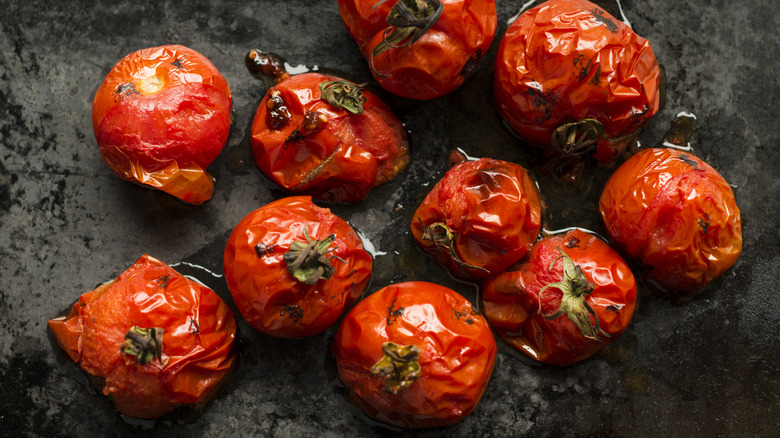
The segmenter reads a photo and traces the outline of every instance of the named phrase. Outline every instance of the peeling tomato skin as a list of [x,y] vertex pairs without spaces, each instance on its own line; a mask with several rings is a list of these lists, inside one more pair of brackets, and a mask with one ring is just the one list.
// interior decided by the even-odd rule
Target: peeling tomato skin
[[[137,418],[158,418],[183,405],[205,405],[221,385],[234,366],[235,358],[234,342],[236,333],[236,319],[225,302],[212,290],[183,276],[157,259],[144,255],[116,279],[82,295],[66,316],[49,320],[49,326],[58,343],[68,355],[88,376],[98,391],[110,397],[120,413]],[[162,357],[143,365],[134,357],[120,352],[127,333],[133,326],[162,328]]]
[[213,179],[205,170],[217,157],[226,143],[230,128],[231,95],[228,83],[212,63],[198,52],[182,46],[168,45],[139,50],[128,55],[118,62],[103,81],[95,96],[92,109],[92,122],[101,156],[112,171],[120,178],[164,191],[189,203],[197,205],[211,198],[213,191]]
[[[373,57],[374,79],[386,90],[396,95],[409,99],[426,100],[437,98],[454,91],[466,81],[482,58],[486,54],[495,35],[497,24],[497,16],[495,2],[491,0],[442,0],[443,12],[437,21],[417,41],[406,47],[397,47]],[[389,27],[386,19],[396,1],[377,2],[372,0],[339,0],[339,10],[344,24],[367,60],[371,61],[373,51],[382,41]]]
[[[243,317],[253,328],[268,335],[287,338],[311,336],[322,332],[335,323],[344,310],[348,309],[360,296],[369,283],[373,264],[371,256],[364,250],[360,238],[347,222],[335,215],[328,209],[316,206],[308,196],[294,196],[272,202],[250,213],[237,224],[227,241],[223,259],[225,278],[232,296]],[[335,240],[329,247],[328,255],[335,271],[331,277],[309,285],[298,280],[288,270],[285,257],[294,241],[306,242],[306,233],[312,240],[324,239],[333,233]]]
[[649,279],[661,287],[660,295],[676,299],[685,299],[696,295],[709,283],[735,264],[742,251],[741,216],[731,187],[715,169],[691,153],[674,149],[650,148],[641,151],[622,164],[607,181],[599,203],[600,212],[610,238],[614,245],[629,258],[642,263],[646,269]]
[[[251,144],[257,165],[271,180],[295,194],[309,195],[317,199],[349,202],[364,199],[372,188],[396,177],[408,164],[408,144],[402,124],[383,101],[365,88],[360,92],[365,99],[362,114],[353,114],[346,110],[334,107],[321,97],[320,84],[329,81],[338,81],[344,79],[315,73],[304,73],[284,79],[271,88],[256,111],[253,122]],[[278,127],[269,116],[269,98],[277,94],[289,111],[289,121]],[[306,114],[311,112],[320,114],[328,119],[320,129],[308,130],[303,127]]]
[[602,165],[609,166],[636,137],[659,108],[660,70],[650,43],[596,5],[585,0],[552,0],[523,13],[510,25],[499,46],[495,67],[494,93],[501,115],[513,131],[532,145],[544,148],[552,147],[554,131],[566,123],[594,118],[604,127],[604,133],[596,142],[593,156]]
[[[477,405],[489,381],[494,366],[497,348],[488,324],[466,299],[448,288],[427,282],[407,282],[388,286],[370,295],[357,304],[344,318],[333,341],[332,348],[336,360],[339,377],[349,390],[349,399],[371,417],[385,423],[407,428],[437,427],[453,424],[465,418]],[[380,377],[371,374],[371,369],[383,356],[382,346],[386,341],[406,346],[415,345],[420,348],[419,361],[420,368],[419,377],[411,385],[392,394],[386,390]]]
[[[429,193],[415,212],[410,225],[414,238],[424,251],[432,256],[455,276],[464,279],[479,279],[498,274],[525,256],[541,230],[541,205],[535,183],[526,170],[517,164],[499,160],[483,158],[475,161],[469,161],[453,166]],[[446,248],[437,245],[425,235],[425,229],[435,223],[444,224],[455,237],[453,245],[455,256]]]
[[[631,269],[617,252],[606,243],[597,237],[578,229],[566,233],[545,238],[535,244],[527,258],[514,267],[482,283],[480,291],[482,295],[484,313],[492,328],[513,348],[538,361],[555,366],[569,366],[590,357],[622,334],[630,323],[635,309],[637,296],[637,285]],[[546,316],[554,314],[561,304],[562,293],[559,287],[544,288],[563,279],[563,263],[559,249],[563,250],[576,265],[580,266],[586,278],[595,287],[584,299],[598,317],[599,327],[603,331],[598,340],[586,338],[576,324],[566,314],[550,320]],[[590,322],[595,325],[595,319],[591,317]]]

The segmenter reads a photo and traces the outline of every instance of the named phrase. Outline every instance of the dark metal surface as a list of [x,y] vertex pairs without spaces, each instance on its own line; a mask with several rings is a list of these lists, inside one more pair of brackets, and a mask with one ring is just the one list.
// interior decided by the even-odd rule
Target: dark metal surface
[[[0,388],[0,436],[121,436],[141,433],[151,436],[385,436],[396,433],[367,423],[345,400],[327,353],[333,330],[304,340],[282,340],[261,335],[239,322],[240,365],[237,372],[200,416],[188,422],[139,422],[122,419],[108,402],[82,386],[50,343],[45,322],[73,303],[79,295],[125,270],[145,252],[205,281],[227,299],[220,261],[228,233],[245,214],[278,197],[255,166],[249,146],[249,125],[265,87],[245,70],[242,57],[252,48],[279,53],[292,65],[341,71],[360,81],[371,80],[365,63],[341,22],[335,1],[292,1],[95,2],[13,1],[0,7]],[[780,423],[780,304],[775,277],[779,263],[780,129],[776,120],[780,42],[777,31],[780,9],[775,1],[625,0],[622,8],[637,32],[650,40],[667,76],[667,101],[640,141],[656,145],[677,113],[688,110],[699,118],[693,144],[696,153],[720,171],[733,186],[743,217],[744,253],[715,288],[680,306],[641,293],[635,320],[624,336],[595,358],[566,369],[535,366],[501,346],[493,377],[479,406],[466,420],[450,428],[418,432],[420,436],[776,436]],[[223,153],[210,168],[217,181],[214,199],[199,207],[186,206],[161,193],[140,188],[115,178],[99,158],[89,116],[95,90],[114,63],[133,50],[168,43],[182,44],[202,52],[223,72],[233,90],[235,123]],[[524,147],[503,128],[492,99],[492,65],[498,40],[522,2],[499,1],[499,32],[492,49],[475,77],[453,94],[425,103],[384,96],[408,126],[413,144],[411,167],[393,182],[377,188],[366,202],[331,207],[376,246],[375,274],[368,293],[399,280],[427,280],[444,284],[475,300],[475,287],[454,281],[418,250],[407,230],[415,207],[446,170],[450,149],[519,162],[537,176],[547,204],[543,226],[549,230],[573,226],[602,230],[595,203],[610,170],[593,168],[582,185],[559,187],[538,174],[539,153]]]

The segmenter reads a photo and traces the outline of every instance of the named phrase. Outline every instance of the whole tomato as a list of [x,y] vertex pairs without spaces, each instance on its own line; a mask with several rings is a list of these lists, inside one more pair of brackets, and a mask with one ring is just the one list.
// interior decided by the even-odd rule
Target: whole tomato
[[276,79],[277,83],[269,89],[253,119],[251,145],[259,169],[280,186],[297,193],[310,195],[316,198],[339,201],[356,201],[364,198],[372,188],[397,176],[408,164],[408,145],[402,124],[383,101],[361,86],[340,78],[316,73],[306,73],[290,76],[284,69],[277,57],[252,50],[247,57],[247,66],[254,72],[261,72]]
[[161,190],[191,204],[200,204],[212,197],[214,186],[213,178],[205,170],[217,157],[226,143],[230,127],[231,95],[228,83],[212,63],[198,52],[183,46],[168,45],[136,51],[121,59],[108,74],[95,95],[92,110],[93,127],[102,158],[113,172],[122,179]]
[[510,25],[499,46],[494,73],[494,90],[500,113],[513,131],[531,144],[571,155],[583,154],[595,148],[594,156],[601,165],[608,165],[623,152],[630,141],[634,140],[659,107],[660,71],[650,43],[635,33],[625,24],[594,4],[584,0],[551,0],[523,13]]
[[701,291],[703,287],[734,265],[742,250],[741,216],[730,186],[716,170],[691,153],[673,149],[652,148],[641,151],[622,164],[613,174],[607,182],[599,202],[600,211],[610,239],[626,256],[641,262],[646,267],[649,280],[660,287],[659,294],[677,300],[689,298]]
[[302,337],[321,333],[336,322],[342,312],[358,299],[370,280],[372,269],[372,258],[363,248],[360,238],[347,222],[332,213],[329,209],[318,207],[306,196],[295,196],[274,201],[250,213],[237,224],[228,239],[224,254],[224,271],[227,284],[236,304],[246,321],[257,330],[276,337]]
[[570,365],[589,357],[622,334],[632,319],[637,297],[637,286],[630,268],[617,252],[597,237],[578,229],[574,229],[565,233],[544,238],[534,245],[527,259],[515,267],[483,283],[481,289],[485,315],[494,330],[515,349],[538,361],[559,366]]
[[475,161],[468,161],[454,165],[433,188],[414,213],[411,224],[413,236],[424,251],[432,256],[455,276],[464,279],[480,279],[498,274],[525,256],[538,235],[541,227],[541,206],[535,183],[524,168],[517,164],[500,160],[483,158]]
[[385,423],[408,428],[431,427],[450,425],[465,418],[477,405],[487,385],[493,370],[497,348],[491,331],[487,323],[464,297],[445,287],[425,282],[407,282],[388,286],[370,295],[355,306],[342,321],[332,345],[339,377],[349,390],[349,399],[371,417]]
[[158,418],[181,406],[190,405],[201,407],[212,397],[234,366],[235,354],[233,348],[236,331],[236,321],[233,314],[221,298],[210,289],[185,277],[155,258],[145,254],[116,279],[82,295],[66,316],[51,319],[48,324],[58,343],[67,354],[89,377],[96,390],[110,397],[119,413],[138,418]]
[[401,97],[423,100],[433,99],[451,92],[463,84],[488,50],[496,32],[497,16],[494,0],[398,0],[388,1],[366,0],[339,0],[338,5],[343,22],[369,63],[374,78],[386,90]]

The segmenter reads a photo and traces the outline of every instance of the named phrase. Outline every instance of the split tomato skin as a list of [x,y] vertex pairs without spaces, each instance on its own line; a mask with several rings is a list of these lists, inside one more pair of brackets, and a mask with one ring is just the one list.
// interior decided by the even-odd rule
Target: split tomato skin
[[[386,90],[401,97],[420,100],[434,99],[454,91],[467,80],[481,59],[487,52],[496,32],[497,20],[495,0],[442,0],[442,14],[417,40],[407,46],[390,48],[378,54],[373,53],[391,31],[403,26],[392,26],[387,22],[388,16],[396,2],[414,4],[414,0],[405,0],[378,2],[371,0],[338,0],[339,10],[344,24],[372,68],[372,73],[376,81]],[[434,0],[416,1],[422,4],[434,4]]]
[[[555,366],[568,366],[588,358],[621,335],[629,325],[635,309],[637,296],[637,285],[631,269],[618,253],[602,240],[577,228],[565,233],[544,238],[534,245],[528,257],[516,266],[493,278],[484,281],[481,286],[484,313],[492,328],[513,348],[538,361]],[[565,271],[569,267],[588,286],[577,299],[585,301],[591,312],[580,303],[570,310],[564,300]],[[564,252],[572,264],[566,264]],[[556,317],[556,311],[568,310]],[[577,265],[582,274],[576,273]],[[576,324],[578,314],[580,323]]]
[[[650,43],[598,6],[585,0],[551,0],[521,14],[508,28],[499,46],[494,72],[494,92],[500,113],[511,129],[530,144],[544,148],[550,148],[567,155],[577,155],[593,150],[593,156],[601,165],[608,166],[619,157],[659,109],[660,70]],[[582,143],[568,141],[571,134]]]
[[[380,98],[366,89],[361,89],[362,109],[359,114],[334,106],[323,97],[320,85],[332,81],[345,81],[337,77],[310,72],[286,77],[269,89],[254,116],[251,143],[257,165],[272,181],[296,194],[309,195],[317,199],[350,202],[364,199],[373,187],[393,179],[407,166],[409,160],[406,134],[400,121]],[[282,118],[278,117],[281,106],[286,113]],[[275,107],[274,99],[282,103]],[[317,115],[311,120],[306,115]]]
[[[370,281],[373,263],[371,256],[364,250],[360,238],[347,222],[332,213],[329,209],[316,206],[308,196],[294,196],[272,202],[250,213],[237,224],[228,239],[223,258],[225,279],[236,304],[245,320],[255,329],[267,335],[285,338],[305,337],[321,333],[334,324],[344,311],[358,299]],[[313,277],[308,284],[289,271],[291,262],[287,260],[295,245],[305,244],[307,240],[320,241],[325,247],[321,254],[334,269],[329,278]]]
[[541,227],[541,206],[535,182],[522,166],[506,161],[483,158],[475,161],[467,161],[453,166],[433,188],[415,211],[410,225],[413,236],[422,249],[433,257],[453,275],[459,278],[469,280],[486,278],[500,273],[525,256],[537,238]]
[[652,148],[642,150],[622,164],[607,181],[599,202],[600,212],[609,237],[615,246],[629,258],[642,263],[647,270],[646,274],[649,280],[659,286],[658,294],[676,300],[685,300],[697,294],[714,279],[720,276],[735,264],[742,251],[741,216],[731,187],[714,168],[689,152],[673,149]]
[[[234,343],[236,332],[236,319],[225,302],[212,290],[183,276],[157,259],[145,254],[116,279],[82,295],[66,316],[49,320],[49,326],[60,347],[89,377],[96,390],[110,397],[119,413],[137,418],[159,418],[181,406],[191,405],[202,407],[213,395],[233,368],[235,361]],[[160,352],[146,351],[147,357],[132,355],[125,345],[130,331],[135,327],[143,330],[156,328],[163,329],[156,337]]]
[[92,108],[93,128],[102,157],[113,173],[122,179],[164,191],[190,204],[199,205],[212,197],[214,188],[213,178],[205,170],[216,159],[226,143],[230,128],[231,94],[228,83],[214,65],[200,53],[183,46],[167,45],[139,50],[124,57],[110,71],[96,93]]
[[[406,282],[388,286],[363,299],[346,315],[337,332],[332,345],[339,377],[349,391],[349,399],[371,417],[384,423],[407,428],[437,427],[453,424],[463,419],[475,408],[484,392],[493,370],[497,348],[491,331],[486,321],[465,298],[448,288],[427,282]],[[417,348],[414,358],[407,356],[416,367],[405,364],[396,364],[382,371],[388,364],[385,349],[397,347],[404,352]],[[394,374],[389,369],[403,370],[403,377]]]

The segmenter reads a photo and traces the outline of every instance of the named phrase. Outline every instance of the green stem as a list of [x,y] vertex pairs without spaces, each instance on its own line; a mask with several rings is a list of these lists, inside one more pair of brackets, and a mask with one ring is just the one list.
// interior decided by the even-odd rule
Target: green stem
[[125,340],[120,348],[121,353],[135,357],[141,365],[145,365],[151,362],[156,357],[163,366],[167,364],[168,358],[162,359],[163,339],[164,329],[159,327],[143,328],[134,325],[125,335]]
[[385,342],[382,346],[384,355],[376,364],[371,367],[370,374],[381,379],[385,390],[391,394],[395,394],[400,390],[406,389],[415,381],[419,378],[420,372],[420,366],[418,361],[420,352],[420,348],[415,345],[404,346],[390,342]]
[[284,254],[284,259],[287,265],[288,272],[298,280],[308,285],[312,285],[321,279],[328,279],[335,273],[335,269],[329,260],[335,258],[345,263],[346,261],[336,256],[328,257],[328,254],[336,249],[328,249],[331,244],[335,241],[335,233],[324,239],[312,240],[308,234],[307,230],[303,229],[306,242],[296,241],[292,243],[288,252]]
[[420,222],[420,226],[423,231],[422,240],[430,240],[437,249],[448,252],[453,260],[461,267],[485,271],[490,272],[486,269],[478,266],[471,265],[462,261],[458,256],[455,249],[455,235],[444,223],[440,222],[433,223],[426,227],[418,216],[418,221]]
[[363,104],[366,100],[361,91],[366,84],[355,84],[346,80],[340,80],[336,81],[331,81],[323,82],[319,84],[322,99],[327,101],[330,105],[338,109],[344,109],[354,114],[361,114],[363,111]]

